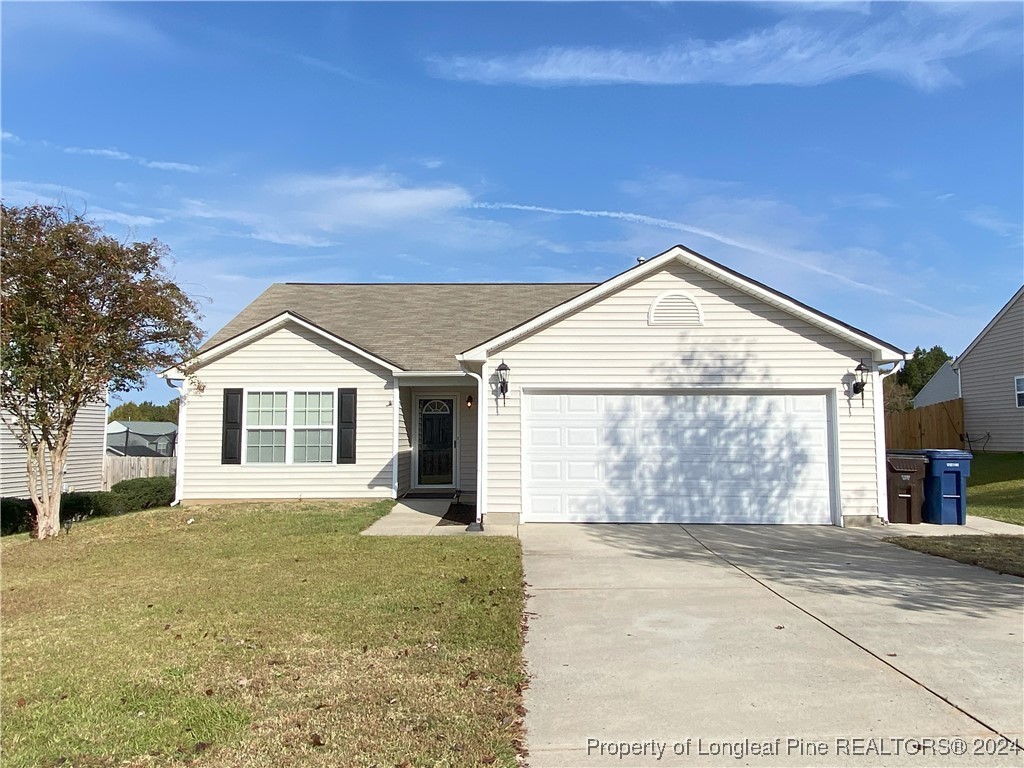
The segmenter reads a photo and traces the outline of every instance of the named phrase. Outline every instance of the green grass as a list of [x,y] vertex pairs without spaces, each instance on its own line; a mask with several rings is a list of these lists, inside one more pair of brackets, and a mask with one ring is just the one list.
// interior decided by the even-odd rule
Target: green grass
[[358,532],[389,510],[391,502],[367,504],[258,504],[149,511],[76,525],[71,534],[40,544],[20,535],[2,540],[3,586],[2,748],[5,766],[65,765],[326,766],[425,766],[514,765],[520,728],[522,577],[518,540],[493,537],[362,538]]
[[978,566],[1001,573],[1024,577],[1024,537],[1015,535],[971,536],[959,535],[949,536],[910,536],[890,537],[883,540],[908,549],[951,559],[959,562]]
[[1020,525],[1024,525],[1024,453],[993,454],[975,453],[968,482],[967,516],[975,515]]

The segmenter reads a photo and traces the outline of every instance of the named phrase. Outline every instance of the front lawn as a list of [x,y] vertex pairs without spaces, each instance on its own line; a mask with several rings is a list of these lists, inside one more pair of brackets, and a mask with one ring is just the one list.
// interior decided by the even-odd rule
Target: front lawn
[[1024,453],[994,454],[975,453],[968,482],[967,515],[974,515],[1024,525]]
[[883,540],[908,549],[948,558],[959,562],[982,567],[994,571],[1024,577],[1024,536],[1008,535],[974,536],[958,535],[948,536],[910,536],[890,537]]
[[389,510],[392,501],[369,504],[286,503],[155,510],[79,524],[57,540],[39,543],[20,536],[3,539],[2,747],[5,766],[66,765],[325,766],[514,765],[520,717],[522,578],[518,540],[492,537],[363,538],[358,532]]

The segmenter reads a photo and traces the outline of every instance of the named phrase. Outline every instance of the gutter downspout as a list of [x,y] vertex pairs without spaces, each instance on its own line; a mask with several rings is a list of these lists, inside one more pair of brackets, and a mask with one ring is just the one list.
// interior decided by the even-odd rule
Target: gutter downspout
[[175,495],[170,506],[178,506],[183,501],[184,483],[184,445],[187,416],[187,399],[188,379],[182,379],[180,386],[174,384],[171,379],[165,379],[167,385],[178,392],[179,402],[178,425],[176,436],[175,453],[176,460]]
[[393,412],[392,417],[393,438],[392,479],[392,499],[398,499],[398,493],[399,430],[400,387],[398,378],[392,375],[392,392],[393,396],[392,401]]
[[873,399],[875,428],[878,511],[878,515],[884,524],[888,524],[888,507],[884,407],[884,379],[902,370],[906,361],[906,357],[898,361],[889,372],[883,373],[877,370],[872,374],[875,379],[875,386]]
[[485,383],[482,372],[484,364],[482,364],[480,375],[469,369],[463,361],[458,361],[463,372],[477,380],[478,390],[476,399],[478,406],[477,464],[476,520],[466,530],[470,532],[483,532],[483,519],[486,503],[486,453],[487,415]]

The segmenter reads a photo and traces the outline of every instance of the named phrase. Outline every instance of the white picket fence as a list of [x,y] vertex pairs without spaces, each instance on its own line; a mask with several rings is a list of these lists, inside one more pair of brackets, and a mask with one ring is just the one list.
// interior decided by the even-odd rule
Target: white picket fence
[[108,491],[117,483],[125,480],[148,477],[170,476],[175,474],[176,462],[176,457],[151,457],[119,456],[105,455],[104,461],[103,490]]

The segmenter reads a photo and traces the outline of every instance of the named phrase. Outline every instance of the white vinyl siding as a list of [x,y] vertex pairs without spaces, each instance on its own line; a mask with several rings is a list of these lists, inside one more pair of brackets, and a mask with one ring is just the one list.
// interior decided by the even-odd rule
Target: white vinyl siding
[[[391,376],[387,370],[301,326],[288,323],[201,367],[196,374],[204,388],[200,392],[193,388],[188,395],[188,427],[184,449],[184,500],[229,499],[366,498],[390,498],[392,485],[393,422]],[[357,389],[356,464],[302,462],[221,464],[223,389],[239,387],[251,392],[285,393],[293,399],[297,393],[332,393],[332,409],[338,388]],[[294,420],[293,406],[286,403],[286,435],[289,419]],[[322,403],[316,407],[317,421],[322,420]],[[305,421],[312,407],[303,409]],[[248,419],[248,401],[242,409]],[[334,434],[334,409],[330,433]],[[292,423],[292,438],[298,431]]]
[[[81,491],[97,491],[102,489],[103,468],[106,440],[105,432],[107,407],[105,401],[83,406],[75,420],[65,473],[64,484],[68,490]],[[28,498],[26,453],[6,425],[0,423],[0,495]],[[5,412],[4,419],[10,419]]]
[[1024,450],[1024,408],[1017,407],[1015,378],[1024,375],[1024,295],[1020,295],[1002,315],[957,363],[960,373],[961,396],[963,400],[965,430],[970,440],[970,447],[974,450],[1005,452]]
[[401,386],[399,390],[400,394],[398,400],[400,409],[398,425],[398,495],[400,496],[408,492],[411,488],[412,478],[411,420],[413,416],[412,397],[412,391],[410,387]]
[[[570,389],[699,392],[719,391],[742,392],[779,390],[830,393],[837,409],[833,426],[839,503],[843,515],[878,515],[878,499],[873,384],[853,399],[846,398],[842,380],[863,360],[870,362],[871,353],[730,286],[676,262],[493,354],[484,371],[493,388],[495,367],[503,358],[510,368],[510,387],[505,403],[489,403],[488,430],[488,513],[521,513],[522,388],[558,390]],[[651,303],[665,293],[683,291],[701,305],[704,325],[684,328],[648,325]]]

